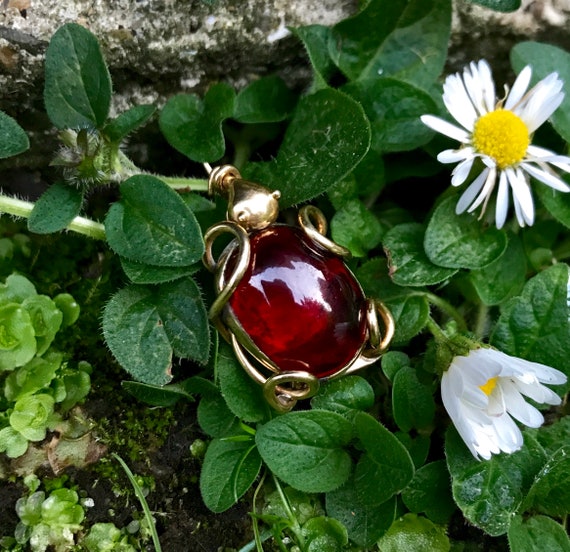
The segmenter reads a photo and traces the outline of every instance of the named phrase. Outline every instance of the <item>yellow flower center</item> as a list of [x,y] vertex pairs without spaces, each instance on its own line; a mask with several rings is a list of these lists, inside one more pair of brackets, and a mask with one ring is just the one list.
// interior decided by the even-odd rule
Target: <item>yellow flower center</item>
[[491,378],[483,385],[479,386],[480,389],[488,396],[490,396],[496,386],[498,378],[498,376],[496,377]]
[[528,128],[519,117],[509,110],[498,109],[480,117],[475,123],[472,140],[476,150],[494,159],[499,169],[504,169],[518,163],[524,159],[530,140]]

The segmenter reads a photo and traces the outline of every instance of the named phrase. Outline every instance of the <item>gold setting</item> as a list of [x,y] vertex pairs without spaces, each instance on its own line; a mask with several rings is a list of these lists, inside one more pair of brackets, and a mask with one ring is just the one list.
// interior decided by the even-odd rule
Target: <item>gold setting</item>
[[[319,388],[319,379],[310,373],[302,371],[282,372],[255,344],[236,318],[227,303],[249,267],[251,253],[249,233],[269,226],[277,220],[279,191],[272,192],[257,184],[243,180],[238,170],[230,164],[213,168],[204,164],[209,173],[209,190],[211,194],[217,193],[228,199],[227,221],[212,226],[204,235],[205,249],[203,261],[208,270],[214,274],[217,297],[210,309],[209,317],[223,336],[232,346],[238,360],[249,376],[262,386],[264,395],[269,404],[277,411],[286,412],[292,409],[298,400],[309,398],[315,395]],[[355,356],[347,365],[326,379],[331,379],[352,373],[376,361],[386,350],[394,334],[394,321],[388,309],[379,300],[367,299],[366,323],[367,327],[367,339]],[[350,251],[327,238],[327,221],[321,211],[313,206],[303,206],[298,213],[298,223],[307,236],[321,247],[335,255],[344,258],[350,258]],[[216,238],[225,233],[233,234],[233,239],[216,261],[212,249]],[[230,275],[226,276],[227,263],[235,251],[235,263]]]

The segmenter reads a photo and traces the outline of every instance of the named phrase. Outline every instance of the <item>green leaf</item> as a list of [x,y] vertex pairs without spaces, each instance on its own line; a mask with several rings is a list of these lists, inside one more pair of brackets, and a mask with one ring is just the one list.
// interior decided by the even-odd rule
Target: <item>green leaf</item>
[[79,317],[81,309],[74,298],[69,293],[61,293],[54,297],[53,301],[58,309],[62,312],[63,318],[61,325],[63,327],[67,327],[74,324]]
[[328,43],[331,38],[331,28],[321,25],[310,25],[291,29],[293,33],[303,42],[313,69],[314,75],[314,80],[312,88],[316,90],[327,87],[327,83],[337,70],[336,66],[333,62],[328,52]]
[[442,72],[446,57],[451,23],[451,2],[447,0],[392,0],[388,2],[381,0],[370,0],[360,13],[337,24],[333,29],[333,39],[329,43],[331,56],[344,73],[352,80],[358,79],[375,78],[379,75],[394,77],[413,83],[421,87],[426,87],[433,83]]
[[392,396],[392,402],[394,419],[399,428],[404,432],[408,432],[412,429],[429,429],[433,424],[435,413],[435,404],[432,392],[426,385],[419,381],[416,370],[408,366],[400,369],[396,374],[393,381]]
[[34,394],[44,388],[48,387],[54,378],[58,369],[61,365],[62,357],[61,353],[56,353],[50,352],[43,357],[35,357],[28,363],[9,374],[5,381],[4,389],[4,393],[8,401],[14,402],[25,396]]
[[105,221],[105,229],[109,245],[116,253],[134,261],[150,265],[166,267],[186,267],[199,261],[204,251],[204,246],[200,228],[192,212],[177,193],[159,179],[148,175],[136,175],[127,180],[120,186],[121,200],[111,205]]
[[457,269],[444,268],[433,264],[426,255],[423,244],[424,240],[424,226],[417,223],[407,223],[396,226],[386,233],[383,239],[383,246],[388,258],[389,273],[394,283],[403,286],[421,286],[438,284],[450,278],[456,273]]
[[396,375],[402,369],[410,366],[410,358],[406,353],[399,351],[389,351],[383,355],[381,359],[381,364],[382,370],[390,382],[393,382]]
[[425,235],[424,244],[425,251],[430,261],[437,265],[450,268],[458,268],[477,269],[482,268],[496,260],[504,253],[508,242],[506,233],[493,227],[487,229],[470,214],[455,215],[455,197],[449,197],[440,203],[434,212],[428,224]]
[[16,458],[23,455],[26,451],[29,443],[27,439],[22,435],[10,426],[0,429],[0,452],[5,452],[9,458]]
[[37,346],[36,355],[42,355],[46,351],[51,344],[61,326],[63,319],[63,315],[52,300],[48,297],[44,295],[37,295],[26,298],[22,303],[21,307],[28,311],[34,330]]
[[536,509],[542,513],[557,517],[565,517],[570,511],[570,445],[565,445],[560,448],[550,457],[537,475],[533,484],[529,492],[527,503],[527,508],[532,505]]
[[240,91],[235,100],[233,118],[242,123],[265,123],[282,121],[288,117],[295,107],[296,95],[289,89],[281,78],[277,76],[267,76],[254,81]]
[[196,264],[189,266],[172,267],[168,266],[155,266],[134,261],[129,260],[124,257],[120,257],[121,266],[125,273],[132,283],[139,284],[158,284],[172,281],[192,275],[202,268],[201,264]]
[[356,410],[367,410],[373,406],[374,402],[374,391],[370,384],[362,377],[353,375],[349,375],[341,378],[335,379],[322,384],[317,395],[311,399],[311,405],[313,409],[330,410],[345,415],[353,413]]
[[393,497],[381,504],[373,506],[363,505],[358,498],[352,478],[340,488],[326,494],[326,504],[327,514],[339,520],[346,527],[350,540],[361,547],[371,547],[389,528],[395,519],[396,511],[396,498]]
[[539,442],[544,448],[548,456],[550,456],[559,449],[562,443],[570,443],[570,415],[566,415],[549,425],[541,427],[537,434],[537,438]]
[[539,183],[533,188],[540,200],[550,214],[557,220],[567,228],[570,228],[570,203],[567,194],[556,190],[548,186]]
[[396,520],[388,531],[378,542],[378,548],[383,552],[400,552],[404,550],[408,552],[421,552],[425,551],[436,552],[447,552],[451,549],[451,545],[444,528],[436,525],[428,519],[409,513]]
[[194,397],[183,387],[177,384],[170,384],[163,386],[153,385],[132,381],[123,381],[121,384],[122,388],[139,400],[152,406],[171,407],[183,398],[187,400],[193,401]]
[[168,101],[161,112],[159,119],[160,128],[169,143],[180,152],[196,162],[210,162],[220,159],[225,154],[225,142],[222,130],[222,122],[234,113],[235,91],[226,83],[219,83],[212,86],[205,95],[203,101],[196,95],[182,94],[175,96]]
[[313,410],[304,412],[292,412],[274,419],[258,428],[256,434],[256,441],[260,455],[271,471],[284,482],[303,492],[327,492],[339,487],[347,480],[351,469],[351,460],[349,454],[342,448],[347,446],[352,436],[352,425],[341,415],[333,412]]
[[23,397],[16,402],[14,409],[10,416],[10,425],[24,437],[30,441],[40,441],[44,439],[50,418],[54,410],[54,399],[48,394],[40,394]]
[[96,38],[83,26],[73,23],[68,23],[59,28],[52,37],[46,53],[44,98],[47,114],[54,125],[59,128],[102,127],[108,115],[111,98],[111,79]]
[[395,285],[389,277],[385,259],[377,258],[364,263],[356,272],[357,277],[361,284],[367,296],[379,299],[388,307],[394,319],[396,328],[393,343],[404,343],[419,333],[425,326],[429,317],[429,303],[421,291]]
[[116,143],[120,142],[129,134],[147,122],[156,111],[156,106],[149,104],[134,106],[125,111],[118,116],[107,123],[102,132],[110,141]]
[[496,11],[503,12],[510,12],[515,11],[520,8],[521,4],[521,0],[468,0],[472,3],[478,4],[492,9]]
[[351,172],[368,151],[370,140],[370,126],[362,108],[357,102],[341,92],[331,89],[324,89],[301,99],[295,111],[275,160],[268,163],[254,165],[247,175],[257,182],[281,191],[281,208],[311,199],[324,192]]
[[[511,63],[515,71],[519,72],[527,65],[531,65],[533,72],[531,84],[534,84],[553,72],[557,72],[564,83],[570,82],[570,54],[556,46],[529,41],[519,43],[512,48],[510,55]],[[558,133],[568,142],[570,141],[570,99],[566,95],[561,105],[550,118],[552,124]]]
[[357,435],[361,442],[365,452],[357,464],[354,477],[356,491],[362,504],[369,506],[379,505],[404,488],[412,479],[414,472],[414,466],[408,451],[393,434],[368,414],[361,412],[355,418],[355,424]]
[[378,152],[391,152],[412,150],[429,142],[433,136],[433,132],[421,122],[420,115],[434,112],[438,109],[432,98],[425,92],[408,83],[392,78],[375,78],[366,80],[360,80],[343,87],[343,91],[358,101],[362,106],[370,121],[372,133],[371,150]]
[[408,433],[396,432],[395,435],[401,443],[405,446],[408,451],[416,469],[418,469],[425,464],[430,449],[431,441],[429,437],[421,435],[417,435],[413,437]]
[[29,313],[17,304],[13,303],[8,303],[0,307],[0,371],[7,370],[12,370],[29,362],[35,355],[37,346],[36,344],[35,333]]
[[303,526],[302,531],[305,538],[305,543],[307,552],[342,552],[348,543],[348,536],[346,528],[339,522],[335,519],[322,516],[310,518]]
[[220,513],[231,507],[249,488],[255,480],[261,468],[261,459],[252,441],[234,441],[214,439],[210,444],[206,453],[200,476],[200,489],[205,505],[213,512]]
[[162,385],[170,381],[172,354],[202,363],[206,363],[209,352],[209,330],[206,311],[196,284],[190,278],[158,286],[131,286],[121,290],[113,296],[104,309],[103,318],[103,332],[108,346],[121,365],[137,380],[147,384]]
[[418,469],[409,485],[403,490],[402,495],[403,502],[412,513],[423,513],[435,523],[446,524],[457,507],[454,502],[451,493],[449,472],[444,460],[439,460],[425,465]]
[[569,270],[566,264],[558,264],[538,274],[526,283],[521,295],[510,300],[505,305],[491,337],[491,344],[507,354],[545,364],[558,369],[570,376],[570,369],[568,363],[568,352],[570,348],[570,326],[568,318],[567,289],[569,278]]
[[510,549],[514,552],[535,552],[539,550],[551,552],[570,552],[570,540],[563,526],[552,519],[545,516],[537,515],[525,519],[520,516],[515,516],[512,521],[508,533],[508,540]]
[[221,394],[216,393],[203,396],[198,406],[197,417],[199,425],[206,434],[212,437],[219,438],[235,435],[241,431],[239,419],[231,412]]
[[490,460],[482,462],[475,459],[454,429],[450,428],[446,436],[446,454],[448,466],[452,479],[452,493],[455,501],[468,521],[482,529],[491,536],[506,534],[513,516],[518,510],[535,477],[546,461],[544,450],[530,435],[525,434],[525,443],[522,449],[512,454],[494,455]]
[[13,118],[0,111],[0,159],[2,159],[17,155],[25,151],[29,148],[29,140],[25,132]]
[[22,275],[16,274],[12,274],[7,277],[4,284],[0,284],[0,303],[5,304],[11,302],[21,303],[27,298],[37,295],[37,292],[32,282]]
[[337,243],[349,249],[353,256],[358,257],[365,257],[368,251],[375,248],[381,241],[383,233],[383,229],[377,218],[365,207],[363,203],[357,200],[353,200],[346,203],[341,209],[336,212],[331,221],[331,231],[332,239]]
[[269,417],[268,405],[264,398],[261,386],[251,378],[237,360],[232,348],[224,342],[220,343],[216,366],[221,392],[229,408],[235,416],[246,422],[259,422]]
[[47,234],[57,232],[67,227],[75,217],[79,215],[83,200],[83,191],[79,189],[66,184],[60,181],[49,187],[40,197],[35,203],[28,221],[28,229],[32,232],[39,234]]
[[472,271],[469,276],[480,298],[485,305],[496,305],[519,293],[524,285],[526,272],[526,260],[523,247],[519,238],[513,235],[509,237],[508,246],[503,255],[482,269]]

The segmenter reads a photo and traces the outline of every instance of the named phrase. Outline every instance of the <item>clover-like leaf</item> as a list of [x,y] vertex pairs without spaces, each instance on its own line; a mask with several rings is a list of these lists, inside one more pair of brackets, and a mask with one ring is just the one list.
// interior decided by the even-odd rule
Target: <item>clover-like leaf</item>
[[59,128],[103,127],[108,115],[111,98],[111,80],[97,40],[85,27],[75,23],[68,23],[59,28],[52,37],[46,53],[45,68],[45,84],[44,97],[47,114],[54,125]]
[[29,140],[25,132],[18,124],[15,120],[0,110],[0,159],[14,156],[25,151],[29,148]]
[[371,0],[364,5],[364,9],[358,14],[337,24],[333,29],[332,40],[329,41],[329,50],[333,59],[350,80],[376,78],[380,75],[393,77],[425,87],[436,80],[442,70],[446,58],[451,20],[451,2],[447,0],[394,0],[387,2],[380,0]]
[[105,220],[105,230],[109,246],[117,253],[132,261],[163,267],[186,267],[200,260],[204,250],[204,246],[200,228],[194,215],[179,195],[158,178],[146,175],[136,175],[125,181],[120,187],[121,199],[112,205]]
[[121,365],[137,380],[148,384],[163,385],[169,382],[172,376],[170,372],[173,354],[203,363],[207,361],[209,350],[209,330],[206,311],[197,286],[190,278],[156,286],[131,286],[123,289],[114,295],[104,309],[103,318],[103,332],[108,346]]
[[424,286],[437,284],[446,280],[456,273],[457,269],[440,267],[434,264],[428,259],[423,247],[424,233],[424,227],[417,223],[407,223],[396,226],[386,233],[383,239],[383,246],[388,258],[389,273],[394,283],[404,286]]
[[508,533],[508,540],[510,549],[519,552],[534,552],[538,550],[557,552],[570,552],[570,539],[564,527],[551,518],[541,515],[538,515],[527,518],[520,516],[515,516],[512,521]]
[[473,215],[467,214],[456,215],[455,210],[456,197],[449,197],[440,203],[433,213],[426,230],[424,241],[424,249],[431,262],[442,267],[453,268],[479,269],[498,259],[504,252],[507,246],[508,240],[505,232],[492,227],[485,229],[482,224],[476,221]]
[[233,505],[249,488],[257,476],[261,468],[261,459],[252,440],[238,441],[214,439],[208,447],[200,475],[200,489],[205,505],[214,512],[223,512]]
[[491,337],[491,344],[510,355],[542,363],[557,368],[570,376],[570,369],[568,365],[568,352],[570,348],[570,324],[568,318],[567,296],[568,290],[569,270],[566,264],[558,264],[538,274],[526,283],[520,296],[512,298],[505,304]]
[[255,436],[258,449],[263,460],[274,474],[292,487],[305,492],[327,492],[339,487],[347,480],[351,469],[351,458],[345,449],[352,436],[351,424],[342,416],[334,412],[313,410],[304,412],[292,412],[276,418],[258,428]]
[[405,488],[412,478],[414,473],[414,465],[407,450],[392,433],[367,413],[360,412],[356,415],[355,420],[356,431],[365,451],[357,464],[354,477],[357,494],[362,504],[371,506],[381,504],[398,492]]
[[253,180],[274,189],[279,189],[282,195],[281,204],[287,206],[314,198],[345,177],[355,167],[368,151],[370,140],[370,126],[362,108],[357,102],[344,93],[331,89],[324,89],[301,99],[295,111],[275,160],[269,163],[250,165],[245,174]]
[[217,160],[223,156],[225,151],[225,141],[221,126],[224,120],[232,116],[234,110],[235,92],[228,84],[219,83],[212,86],[205,95],[203,100],[196,95],[182,94],[175,96],[168,101],[161,112],[159,120],[160,129],[168,141],[174,148],[194,161],[201,162],[209,162]]

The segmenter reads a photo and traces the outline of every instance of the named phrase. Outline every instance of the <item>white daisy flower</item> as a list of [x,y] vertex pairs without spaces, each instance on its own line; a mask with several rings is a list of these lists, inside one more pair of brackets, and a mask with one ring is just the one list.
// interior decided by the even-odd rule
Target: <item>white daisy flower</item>
[[531,78],[531,67],[527,66],[520,72],[512,88],[503,99],[497,101],[490,67],[486,61],[482,60],[477,63],[472,62],[463,72],[448,76],[444,84],[443,100],[449,112],[461,126],[455,125],[433,115],[425,115],[421,117],[422,122],[434,130],[460,142],[461,148],[441,151],[437,158],[441,163],[458,163],[452,173],[451,185],[460,187],[467,179],[477,157],[485,164],[483,170],[469,185],[460,198],[456,208],[457,214],[474,211],[482,205],[481,217],[498,183],[495,217],[496,226],[500,228],[504,225],[509,207],[509,197],[512,193],[516,217],[520,226],[532,225],[534,221],[534,206],[529,180],[530,176],[558,191],[569,192],[570,188],[556,173],[553,167],[570,173],[570,158],[531,144],[532,135],[554,112],[560,105],[564,97],[563,82],[554,72],[527,91]]
[[541,383],[556,384],[564,384],[567,378],[563,373],[550,367],[511,356],[494,349],[482,348],[473,350],[466,356],[456,356],[442,378],[441,393],[444,406],[460,435],[475,458],[490,459],[491,455],[503,452],[512,453],[520,449],[523,443],[523,436],[514,419],[529,427],[538,428],[544,421],[543,415],[533,406],[525,401],[523,395],[541,404],[556,405],[561,403],[560,397]]

